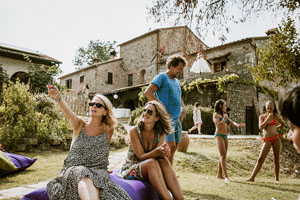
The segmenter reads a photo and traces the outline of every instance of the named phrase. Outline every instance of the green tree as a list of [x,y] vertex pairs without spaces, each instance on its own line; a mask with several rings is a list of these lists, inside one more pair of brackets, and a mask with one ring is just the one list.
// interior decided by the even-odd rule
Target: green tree
[[76,69],[80,69],[85,64],[89,65],[93,64],[93,60],[96,58],[101,62],[109,60],[110,56],[110,52],[114,50],[115,49],[116,41],[111,42],[109,41],[91,40],[88,45],[87,47],[81,47],[76,51],[76,55],[74,60],[73,61],[74,65],[78,66],[77,67]]
[[218,34],[221,40],[225,40],[227,38],[224,34],[230,31],[229,25],[231,22],[236,23],[240,23],[244,22],[252,17],[257,17],[266,12],[272,13],[274,17],[278,16],[282,13],[286,15],[291,14],[300,9],[300,0],[208,0],[204,1],[196,0],[158,0],[153,2],[153,5],[147,8],[149,16],[154,18],[155,22],[163,22],[171,19],[176,24],[184,24],[192,26],[193,25],[198,34],[202,37],[208,32],[212,30],[213,35]]
[[5,71],[1,66],[0,69],[0,105],[2,101],[2,87],[3,83],[6,83],[7,82],[9,78],[8,79],[8,74],[6,73],[6,69]]
[[53,78],[61,73],[61,69],[56,65],[48,66],[36,64],[32,62],[28,55],[24,55],[24,58],[28,63],[29,64],[28,71],[30,82],[30,90],[35,93],[43,93],[47,91],[46,85],[50,83],[52,83]]
[[287,20],[283,20],[278,32],[270,37],[268,47],[264,47],[257,49],[257,54],[258,64],[253,67],[247,65],[247,67],[252,73],[256,81],[259,82],[266,80],[277,83],[277,87],[278,85],[285,86],[289,83],[294,82],[300,82],[300,44],[299,33],[297,33],[294,20],[289,17],[288,16]]

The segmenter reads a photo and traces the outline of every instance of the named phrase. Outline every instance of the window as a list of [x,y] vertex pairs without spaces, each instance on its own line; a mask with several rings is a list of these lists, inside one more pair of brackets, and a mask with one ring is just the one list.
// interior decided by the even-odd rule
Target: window
[[108,79],[107,83],[109,84],[113,84],[113,73],[109,72],[108,73]]
[[221,61],[223,62],[214,63],[214,72],[227,71],[226,61]]
[[80,76],[80,83],[83,83],[84,81],[84,76]]
[[145,75],[146,71],[143,69],[142,71],[141,69],[140,76],[140,84],[143,84],[145,81]]
[[128,86],[132,86],[133,84],[133,74],[128,74]]
[[68,89],[72,89],[72,79],[67,79],[65,82],[66,86]]

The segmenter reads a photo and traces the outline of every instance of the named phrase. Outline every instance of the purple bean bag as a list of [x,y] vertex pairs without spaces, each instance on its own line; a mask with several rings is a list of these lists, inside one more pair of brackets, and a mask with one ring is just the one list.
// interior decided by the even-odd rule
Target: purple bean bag
[[[112,174],[110,174],[110,176],[111,180],[117,184],[119,184],[123,189],[127,191],[127,192],[133,200],[158,200],[160,199],[158,195],[154,190],[149,182],[134,180],[126,180],[119,177],[118,174],[119,170],[114,170]],[[37,190],[36,190],[26,195],[21,199],[23,200],[49,200],[49,199],[46,192],[46,188],[42,188]]]
[[4,152],[6,156],[10,157],[9,158],[18,169],[16,170],[11,170],[13,171],[7,170],[1,170],[0,168],[0,177],[6,176],[15,173],[20,172],[31,166],[37,159],[38,158],[31,159],[27,157],[11,153]]

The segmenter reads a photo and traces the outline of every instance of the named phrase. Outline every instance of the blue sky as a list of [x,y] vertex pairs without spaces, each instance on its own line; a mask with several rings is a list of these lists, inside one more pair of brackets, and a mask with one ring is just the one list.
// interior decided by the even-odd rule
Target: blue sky
[[[111,1],[103,0],[0,0],[0,43],[4,43],[39,51],[63,62],[61,66],[64,74],[69,73],[75,70],[72,60],[74,59],[76,50],[82,46],[86,46],[92,40],[111,41],[115,40],[119,44],[152,30],[162,27],[167,27],[171,26],[171,21],[167,24],[155,24],[153,20],[147,20],[147,15],[146,4],[150,5],[151,0],[115,0]],[[252,20],[243,24],[231,24],[232,31],[227,37],[229,42],[247,37],[258,36],[264,36],[266,31],[277,26],[279,20],[275,19],[269,15],[263,15],[260,19]],[[220,45],[221,43],[217,38],[212,36],[212,34],[208,34],[203,40],[207,45],[212,46]]]

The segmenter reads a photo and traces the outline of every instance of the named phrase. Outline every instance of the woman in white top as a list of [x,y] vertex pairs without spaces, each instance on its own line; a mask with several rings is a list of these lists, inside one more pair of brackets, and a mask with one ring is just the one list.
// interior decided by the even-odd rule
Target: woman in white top
[[200,105],[199,102],[196,102],[194,106],[193,115],[194,125],[190,130],[189,128],[188,133],[190,133],[194,130],[197,129],[198,133],[198,134],[202,134],[201,131],[202,120],[201,117]]

